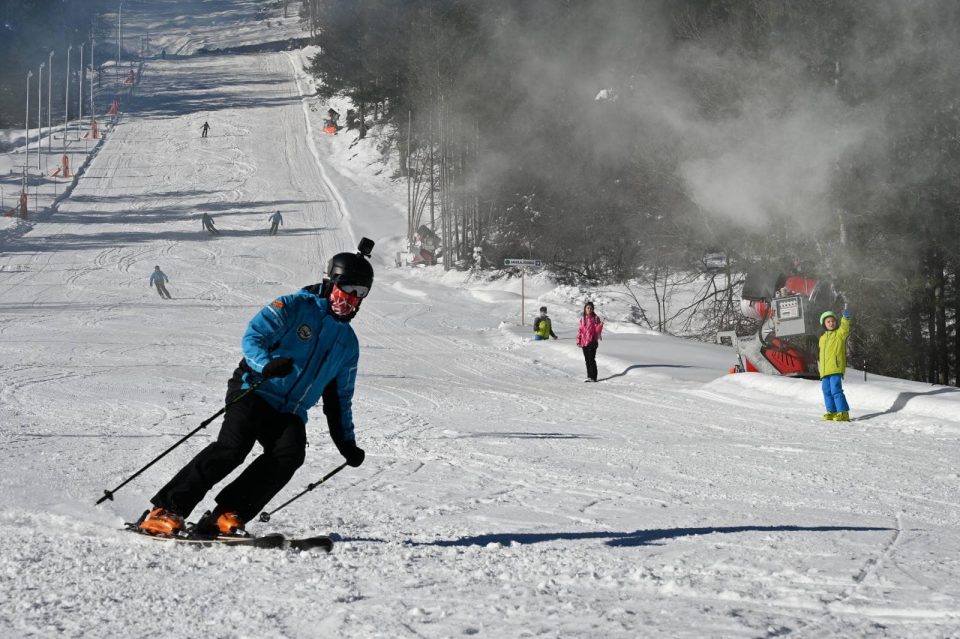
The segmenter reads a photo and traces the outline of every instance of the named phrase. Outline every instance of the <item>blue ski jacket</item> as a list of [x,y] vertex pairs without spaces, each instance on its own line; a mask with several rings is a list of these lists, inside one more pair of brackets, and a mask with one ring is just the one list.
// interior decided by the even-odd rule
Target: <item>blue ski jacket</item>
[[151,273],[149,285],[152,286],[156,283],[162,283],[170,281],[166,274],[161,271],[156,271],[156,270]]
[[262,309],[250,322],[242,340],[243,359],[251,371],[244,373],[242,388],[248,388],[262,378],[260,374],[267,363],[273,358],[288,357],[293,360],[293,371],[285,377],[265,380],[255,391],[278,411],[297,414],[306,424],[308,409],[316,405],[322,396],[330,432],[336,441],[355,441],[352,413],[352,403],[359,356],[358,340],[350,324],[335,318],[329,310],[329,301],[306,289],[279,298]]

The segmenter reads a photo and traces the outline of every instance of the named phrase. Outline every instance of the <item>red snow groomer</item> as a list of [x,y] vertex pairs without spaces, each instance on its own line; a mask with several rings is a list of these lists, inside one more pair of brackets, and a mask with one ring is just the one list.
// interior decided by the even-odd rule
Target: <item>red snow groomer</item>
[[815,379],[819,378],[817,363],[817,339],[820,329],[818,322],[821,313],[832,308],[838,297],[831,283],[797,275],[786,276],[769,272],[756,271],[748,274],[742,290],[741,309],[744,316],[759,321],[759,329],[754,335],[735,338],[735,343],[741,363],[741,370],[771,374]]

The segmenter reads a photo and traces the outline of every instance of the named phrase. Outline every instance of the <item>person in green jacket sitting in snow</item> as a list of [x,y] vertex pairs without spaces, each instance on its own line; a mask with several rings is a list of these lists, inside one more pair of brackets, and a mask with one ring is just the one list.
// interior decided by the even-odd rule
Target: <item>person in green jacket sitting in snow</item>
[[534,334],[533,341],[539,341],[546,340],[551,337],[554,339],[558,339],[556,334],[552,331],[552,324],[550,319],[547,314],[547,307],[543,305],[540,309],[540,315],[535,319],[533,324]]
[[842,381],[846,366],[846,347],[851,328],[849,310],[845,307],[840,320],[833,311],[827,311],[820,315],[820,324],[826,331],[819,337],[819,372],[827,413],[823,415],[823,420],[849,422],[849,407],[842,386]]

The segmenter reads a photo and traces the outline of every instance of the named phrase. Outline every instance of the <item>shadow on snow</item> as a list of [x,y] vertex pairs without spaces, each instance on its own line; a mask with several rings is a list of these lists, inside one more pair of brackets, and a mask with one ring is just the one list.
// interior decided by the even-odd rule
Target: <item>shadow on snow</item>
[[923,396],[930,396],[948,393],[960,392],[960,388],[942,388],[926,392],[903,392],[899,393],[892,406],[885,411],[872,413],[861,416],[851,421],[861,421],[901,411],[912,398]]
[[626,375],[631,371],[635,369],[648,368],[693,368],[687,365],[665,364],[635,364],[628,367],[621,372],[596,380],[599,381],[605,381]]
[[683,528],[640,530],[629,532],[605,531],[588,532],[516,533],[486,534],[429,542],[419,542],[407,541],[407,545],[422,546],[456,547],[480,545],[484,546],[491,543],[509,545],[513,543],[530,544],[557,541],[577,541],[606,539],[606,545],[612,547],[632,547],[652,545],[663,545],[655,542],[685,537],[756,532],[768,533],[817,532],[882,532],[894,530],[885,527],[839,526],[803,526],[783,525],[781,526],[742,526]]

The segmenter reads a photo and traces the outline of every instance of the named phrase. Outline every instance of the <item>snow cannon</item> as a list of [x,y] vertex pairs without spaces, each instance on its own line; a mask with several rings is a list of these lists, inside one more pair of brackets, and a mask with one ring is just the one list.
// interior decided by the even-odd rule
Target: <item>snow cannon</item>
[[788,275],[759,270],[748,273],[741,294],[741,310],[744,316],[758,321],[759,327],[755,334],[747,336],[736,336],[735,343],[741,370],[777,375],[815,379],[819,378],[817,367],[817,340],[820,328],[817,320],[822,312],[833,308],[838,296],[831,283],[799,275]]

